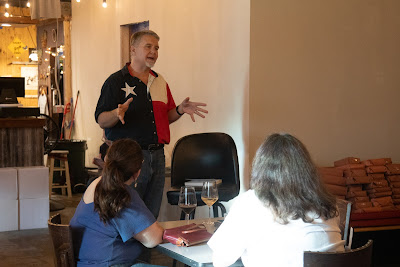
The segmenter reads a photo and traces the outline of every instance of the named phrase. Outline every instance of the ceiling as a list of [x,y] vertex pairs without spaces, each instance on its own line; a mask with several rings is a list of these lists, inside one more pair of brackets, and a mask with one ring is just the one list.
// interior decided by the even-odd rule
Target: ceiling
[[[25,16],[15,15],[12,17],[5,17],[3,13],[0,13],[0,25],[4,23],[10,24],[15,27],[24,27],[29,25],[36,24],[40,21],[38,20],[31,20],[30,16]],[[28,0],[0,0],[0,7],[4,7],[7,2],[10,6],[16,7],[20,7],[25,8],[27,4]],[[71,2],[71,0],[61,0],[61,2]]]
[[[5,4],[7,2],[11,5],[15,6],[19,6],[19,4],[20,2],[26,6],[26,2],[28,2],[28,0],[0,0],[0,4]],[[61,0],[61,2],[71,2],[71,0]]]
[[3,6],[8,2],[10,6],[21,7],[26,7],[26,5],[28,1],[26,0],[11,0],[5,1],[7,0],[1,0],[0,3],[1,6]]
[[[0,0],[0,6],[3,6],[8,2],[10,6],[21,7],[26,7],[26,5],[28,1],[29,0]],[[60,0],[60,2],[71,2],[71,0]]]

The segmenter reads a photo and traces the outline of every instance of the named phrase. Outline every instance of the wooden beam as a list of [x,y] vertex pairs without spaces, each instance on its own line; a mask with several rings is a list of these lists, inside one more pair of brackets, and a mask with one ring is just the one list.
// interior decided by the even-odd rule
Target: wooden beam
[[25,17],[27,16],[21,17],[8,17],[0,16],[0,23],[18,24],[38,24],[39,22],[39,20],[32,20],[31,17]]
[[[63,21],[64,35],[64,54],[65,56],[63,70],[64,74],[64,106],[71,101],[72,93],[72,77],[71,54],[71,22],[67,20]],[[71,102],[71,106],[70,112],[66,116],[65,121],[71,121],[72,117],[72,112],[76,101],[75,97],[72,104]],[[70,127],[69,131],[65,130],[65,139],[69,139],[71,129]]]

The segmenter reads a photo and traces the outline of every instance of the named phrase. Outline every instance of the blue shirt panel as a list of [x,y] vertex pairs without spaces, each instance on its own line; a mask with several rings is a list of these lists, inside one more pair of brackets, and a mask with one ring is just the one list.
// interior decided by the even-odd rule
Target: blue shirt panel
[[94,203],[85,204],[82,198],[70,223],[73,237],[75,258],[78,260],[78,266],[109,266],[115,264],[134,262],[141,252],[142,246],[133,236],[152,225],[156,221],[155,219],[135,190],[127,186],[127,189],[131,196],[131,201],[128,207],[124,208],[119,215],[111,220],[106,225],[101,221],[99,215],[94,209]]

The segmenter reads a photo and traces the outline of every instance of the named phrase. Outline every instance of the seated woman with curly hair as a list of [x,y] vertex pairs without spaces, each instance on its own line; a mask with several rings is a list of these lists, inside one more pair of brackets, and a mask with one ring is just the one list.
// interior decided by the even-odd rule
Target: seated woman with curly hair
[[213,249],[213,260],[214,266],[229,266],[241,257],[244,266],[303,266],[303,251],[344,251],[344,242],[341,238],[339,226],[339,220],[335,197],[329,194],[321,183],[317,169],[304,145],[296,138],[289,134],[272,134],[259,148],[254,158],[250,183],[251,189],[239,196],[232,206],[225,220],[207,244]]
[[139,175],[143,160],[142,148],[133,140],[127,139],[122,139],[114,142],[108,150],[105,159],[105,164],[102,175],[90,184],[82,198],[70,223],[72,229],[75,255],[77,262],[77,266],[130,266],[136,263],[137,258],[142,250],[142,244],[149,248],[155,246],[162,242],[163,229],[157,222],[153,215],[147,208],[136,191],[129,186],[134,183]]

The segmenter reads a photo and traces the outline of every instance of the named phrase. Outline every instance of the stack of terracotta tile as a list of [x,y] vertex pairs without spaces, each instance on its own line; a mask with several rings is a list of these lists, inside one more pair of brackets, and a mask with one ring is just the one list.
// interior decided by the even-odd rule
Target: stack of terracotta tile
[[388,164],[387,166],[386,177],[388,181],[388,184],[392,190],[392,200],[394,205],[399,209],[400,209],[400,164]]
[[374,207],[368,211],[372,211],[393,210],[394,208],[391,196],[392,195],[392,191],[388,184],[387,180],[385,178],[385,174],[387,170],[386,165],[392,163],[391,158],[382,158],[378,159],[372,159],[366,160],[362,162],[366,167],[366,171],[368,175],[372,180],[370,184],[364,185],[364,189],[367,190],[369,196]]
[[337,168],[331,167],[320,167],[319,171],[321,178],[329,192],[341,199],[345,199],[347,191],[346,182],[345,178],[343,176],[343,170]]
[[373,207],[373,205],[365,190],[363,190],[363,185],[368,184],[372,182],[372,178],[368,176],[365,169],[365,165],[361,163],[359,158],[355,157],[348,157],[334,162],[335,167],[343,170],[345,178],[348,191],[345,198],[353,203],[353,211],[363,212],[368,211]]

